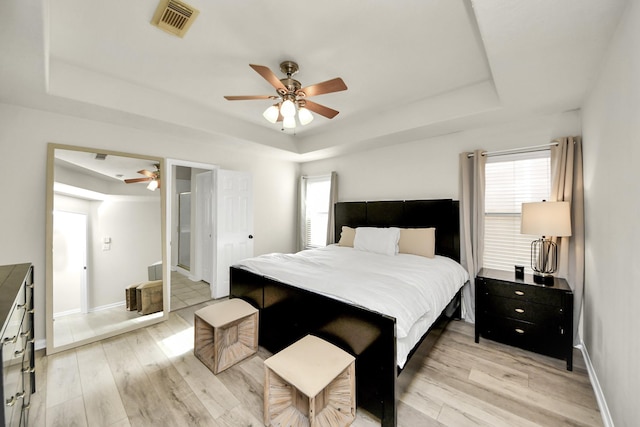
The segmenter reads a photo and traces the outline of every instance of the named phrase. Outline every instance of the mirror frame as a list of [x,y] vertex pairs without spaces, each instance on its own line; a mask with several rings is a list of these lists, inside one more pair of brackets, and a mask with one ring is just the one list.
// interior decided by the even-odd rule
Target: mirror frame
[[[132,331],[147,326],[165,321],[169,316],[168,294],[169,286],[168,282],[163,283],[163,310],[161,316],[134,322],[130,325],[89,338],[56,347],[54,342],[53,311],[53,238],[54,179],[55,149],[69,150],[95,153],[96,151],[110,155],[150,160],[160,164],[160,170],[165,170],[165,159],[160,157],[85,147],[53,143],[48,143],[47,150],[46,214],[45,258],[46,262],[45,276],[46,292],[45,296],[46,314],[46,354],[52,354]],[[169,277],[170,272],[164,248],[167,246],[166,233],[166,180],[163,173],[160,178],[161,239],[161,248],[163,267],[163,278]]]

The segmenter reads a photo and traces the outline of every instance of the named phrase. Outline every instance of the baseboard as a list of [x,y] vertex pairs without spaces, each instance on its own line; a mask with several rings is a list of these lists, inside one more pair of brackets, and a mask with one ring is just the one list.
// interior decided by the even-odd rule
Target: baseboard
[[615,427],[603,392],[600,385],[595,371],[591,361],[586,347],[582,339],[579,344],[576,346],[582,353],[591,383],[598,405],[601,415],[604,427]]
[[115,308],[122,306],[125,306],[126,301],[121,301],[114,303],[95,307],[89,310],[89,312],[98,312],[104,310]]

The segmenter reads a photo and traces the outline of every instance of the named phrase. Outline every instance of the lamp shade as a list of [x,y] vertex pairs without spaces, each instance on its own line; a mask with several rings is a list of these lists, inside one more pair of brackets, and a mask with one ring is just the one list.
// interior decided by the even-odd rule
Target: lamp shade
[[306,108],[305,107],[301,107],[298,111],[298,118],[300,121],[301,125],[305,125],[311,122],[314,118],[310,111]]
[[522,203],[521,233],[526,234],[542,236],[553,236],[558,237],[571,236],[571,225],[570,202],[563,201],[557,202],[544,202]]
[[283,122],[283,127],[288,129],[292,129],[296,127],[296,124],[295,117],[291,116],[292,117],[284,117]]
[[282,104],[280,108],[280,114],[285,118],[290,117],[294,117],[296,113],[296,109],[295,105],[291,100],[287,99],[282,103]]
[[276,123],[280,113],[279,112],[278,106],[277,104],[269,107],[264,111],[263,116],[265,119],[272,123]]

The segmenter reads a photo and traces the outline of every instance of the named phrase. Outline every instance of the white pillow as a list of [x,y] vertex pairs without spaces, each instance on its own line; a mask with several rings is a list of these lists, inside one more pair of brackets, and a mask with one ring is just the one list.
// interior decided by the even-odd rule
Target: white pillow
[[377,253],[392,256],[398,254],[398,243],[400,235],[400,229],[395,227],[385,228],[363,227],[357,227],[354,240],[354,248],[359,250]]

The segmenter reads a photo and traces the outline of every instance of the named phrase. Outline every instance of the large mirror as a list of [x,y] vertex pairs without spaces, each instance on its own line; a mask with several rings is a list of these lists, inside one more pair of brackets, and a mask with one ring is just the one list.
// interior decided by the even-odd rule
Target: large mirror
[[162,158],[80,147],[50,144],[48,148],[47,219],[47,272],[46,276],[47,340],[47,353],[54,353],[158,322],[166,318],[168,311],[166,277],[165,240],[165,193],[162,174],[164,164]]

